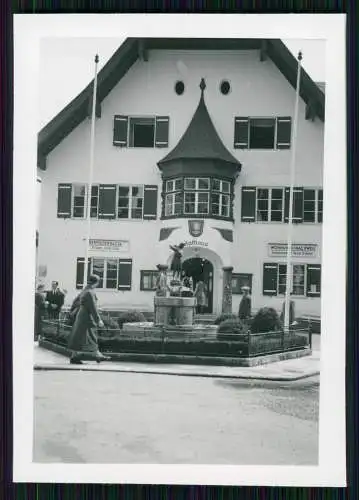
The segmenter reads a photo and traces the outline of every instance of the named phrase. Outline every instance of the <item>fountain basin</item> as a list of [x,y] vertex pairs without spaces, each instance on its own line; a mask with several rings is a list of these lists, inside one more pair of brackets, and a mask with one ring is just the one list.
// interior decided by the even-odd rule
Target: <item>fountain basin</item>
[[174,326],[184,328],[192,329],[193,325],[194,310],[196,302],[195,297],[163,297],[157,296],[154,298],[155,320],[155,326]]

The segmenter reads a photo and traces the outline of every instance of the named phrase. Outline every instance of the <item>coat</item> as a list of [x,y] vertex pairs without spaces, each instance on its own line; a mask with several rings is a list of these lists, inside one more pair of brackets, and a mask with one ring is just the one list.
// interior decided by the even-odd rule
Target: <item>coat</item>
[[[47,292],[46,295],[46,300],[49,304],[48,307],[49,317],[58,317],[59,314],[62,307],[64,303],[65,297],[61,290],[58,289],[54,291],[52,290]],[[56,306],[54,307],[51,306]]]
[[97,298],[93,289],[86,287],[78,296],[74,301],[79,306],[69,339],[68,344],[69,349],[81,353],[92,353],[96,354],[98,351],[98,345],[96,327],[101,320],[97,308]]
[[45,304],[45,299],[42,293],[36,292],[35,295],[35,308],[34,329],[35,339],[37,339],[38,335],[41,335],[42,325],[42,320],[44,316],[46,307]]
[[238,317],[243,320],[248,319],[250,319],[251,315],[251,299],[248,295],[242,297],[239,307]]
[[197,300],[197,306],[205,306],[207,302],[207,289],[205,283],[201,281],[199,281],[196,286],[194,294]]

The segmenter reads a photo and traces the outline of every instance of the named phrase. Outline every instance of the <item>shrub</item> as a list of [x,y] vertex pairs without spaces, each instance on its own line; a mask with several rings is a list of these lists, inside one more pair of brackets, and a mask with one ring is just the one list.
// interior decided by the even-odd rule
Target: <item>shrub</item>
[[114,319],[109,316],[106,318],[107,317],[102,318],[104,323],[104,327],[98,329],[98,335],[102,337],[110,338],[115,336],[116,332],[119,328],[118,322]]
[[233,319],[227,319],[220,323],[217,330],[217,339],[224,341],[235,341],[244,340],[245,334],[247,333],[247,329],[245,325],[242,321],[237,318]]
[[144,322],[146,321],[145,317],[141,312],[133,310],[134,311],[127,311],[121,314],[117,320],[119,328],[123,329],[122,328],[124,323],[131,323]]
[[230,319],[234,320],[238,320],[238,316],[232,313],[222,313],[215,319],[214,324],[217,325],[221,324],[224,321]]
[[264,307],[259,310],[253,319],[251,323],[251,331],[254,333],[261,333],[273,331],[277,331],[281,329],[281,323],[278,315],[276,310],[268,307]]

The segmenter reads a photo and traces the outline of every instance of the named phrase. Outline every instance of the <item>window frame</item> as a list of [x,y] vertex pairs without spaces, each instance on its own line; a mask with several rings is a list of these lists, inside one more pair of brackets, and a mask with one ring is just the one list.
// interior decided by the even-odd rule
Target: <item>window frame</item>
[[[317,298],[321,298],[321,285],[320,288],[320,292],[315,296],[308,294],[308,268],[314,266],[320,266],[320,264],[315,264],[307,262],[300,261],[291,263],[292,269],[292,291],[294,287],[294,266],[302,266],[304,270],[304,279],[303,284],[299,285],[303,290],[303,294],[297,294],[291,293],[291,297],[294,299]],[[287,270],[287,265],[284,261],[279,262],[269,261],[265,260],[263,264],[266,266],[276,266],[276,293],[273,294],[274,296],[282,299],[285,295],[286,271],[285,273],[281,272],[281,267]],[[284,284],[280,283],[280,276],[285,276]],[[264,280],[264,275],[262,275],[262,285]],[[322,278],[322,275],[320,275],[320,283]],[[262,292],[263,297],[267,295]],[[283,287],[284,291],[279,291]]]
[[155,281],[156,282],[158,277],[159,271],[157,270],[150,270],[146,269],[144,270],[140,270],[140,291],[151,292],[152,292],[156,290],[156,283],[155,284],[154,283],[153,288],[146,288],[144,284],[144,278],[149,275],[153,276],[153,277]]
[[[266,223],[275,223],[280,224],[284,222],[285,216],[285,187],[256,187],[256,194],[255,217],[255,222]],[[259,215],[258,202],[260,199],[258,195],[259,190],[268,190],[268,198],[266,199],[268,202],[267,212],[268,218],[267,220],[259,220],[258,213]],[[282,194],[282,198],[281,219],[280,221],[276,220],[272,220],[272,211],[279,212],[279,210],[272,210],[273,190],[281,190]]]
[[[249,293],[252,294],[253,286],[253,273],[232,273],[232,295],[243,295],[243,293],[241,290],[242,286],[245,286],[241,283],[248,281],[250,289]],[[237,280],[236,286],[234,288],[233,285],[233,280]]]
[[[241,122],[246,122],[247,128],[247,142],[234,142],[234,148],[255,151],[278,151],[287,150],[291,149],[292,145],[292,139],[291,135],[289,143],[278,143],[278,126],[279,122],[289,122],[292,130],[293,125],[292,120],[292,116],[285,116],[235,116],[234,124],[235,130],[234,134],[236,138],[236,126]],[[251,120],[273,120],[274,124],[273,147],[269,148],[251,147]]]
[[[128,115],[127,134],[127,144],[129,149],[151,149],[155,148],[156,140],[156,122],[157,124],[156,116],[150,115],[143,116],[137,115]],[[136,146],[132,143],[134,143],[134,134],[131,130],[131,124],[136,120],[146,120],[149,122],[154,122],[150,124],[153,126],[153,146]]]

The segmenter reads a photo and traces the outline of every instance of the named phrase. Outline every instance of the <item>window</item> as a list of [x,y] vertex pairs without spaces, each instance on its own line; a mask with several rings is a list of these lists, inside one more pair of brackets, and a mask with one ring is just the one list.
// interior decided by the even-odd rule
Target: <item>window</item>
[[167,116],[145,117],[131,117],[120,115],[114,115],[113,142],[113,146],[139,148],[168,147],[169,125],[169,117]]
[[274,149],[275,131],[275,119],[268,119],[252,118],[249,123],[249,149]]
[[197,178],[195,177],[186,177],[184,178],[177,178],[165,181],[164,186],[165,191],[164,204],[164,216],[167,217],[185,215],[212,216],[220,218],[229,218],[231,211],[231,201],[232,197],[230,181],[222,179],[212,179],[204,177]]
[[[148,220],[157,218],[157,208],[158,186],[154,185],[143,185],[125,186],[113,184],[102,184],[98,185],[92,185],[91,192],[91,206],[90,213],[92,218],[99,219],[144,219]],[[87,195],[88,187],[84,184],[59,184],[58,189],[58,204],[57,213],[59,218],[63,218],[72,217],[77,219],[86,217],[87,209]]]
[[86,185],[82,184],[74,184],[73,187],[72,211],[72,218],[83,218],[85,215],[86,209],[85,211],[86,203]]
[[282,222],[284,215],[284,188],[257,188],[257,214],[256,221],[275,222]]
[[242,289],[243,286],[248,286],[250,289],[250,294],[252,291],[252,274],[242,273],[233,273],[232,276],[232,294],[243,294]]
[[[295,296],[320,297],[321,266],[319,265],[305,264],[292,264],[292,295]],[[284,296],[286,291],[286,274],[287,268],[286,264],[270,263],[264,263],[263,280],[263,295],[279,295]]]
[[212,190],[213,191],[211,196],[212,214],[221,216],[225,217],[229,217],[230,201],[230,184],[228,181],[224,181],[216,179],[213,179]]
[[[290,192],[289,188],[277,187],[273,188],[261,187],[242,187],[241,214],[241,218],[242,222],[273,222],[280,223],[289,221],[289,206]],[[294,223],[322,223],[323,201],[323,191],[320,189],[311,189],[294,187],[293,192],[293,210],[292,214]]]
[[156,285],[158,276],[158,271],[146,270],[142,270],[140,276],[140,290],[143,291],[153,291],[156,289]]
[[184,82],[182,81],[177,81],[175,85],[175,91],[177,95],[182,95],[184,93],[185,87]]
[[322,223],[323,203],[323,191],[315,189],[304,189],[303,209],[303,222]]
[[117,217],[120,219],[142,219],[143,211],[143,203],[144,193],[143,186],[118,186],[118,204]]
[[220,90],[223,95],[228,95],[229,91],[230,93],[231,88],[230,84],[228,80],[225,80],[221,82],[220,86]]
[[[130,259],[104,258],[102,257],[94,257],[89,259],[88,274],[94,273],[100,277],[100,282],[98,288],[104,290],[131,290],[132,260]],[[83,258],[77,258],[76,281],[76,288],[80,290],[83,286],[84,267],[85,259]]]
[[271,118],[261,117],[235,117],[234,134],[234,147],[242,149],[289,149],[291,142],[291,117],[275,117]]

